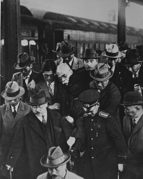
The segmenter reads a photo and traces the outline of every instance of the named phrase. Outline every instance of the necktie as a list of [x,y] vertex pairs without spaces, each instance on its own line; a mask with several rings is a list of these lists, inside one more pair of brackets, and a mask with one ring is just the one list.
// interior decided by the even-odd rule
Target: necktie
[[51,83],[48,84],[48,88],[50,95],[54,96],[53,95],[52,92]]
[[13,112],[12,113],[15,119],[16,113],[16,108],[17,107],[13,106]]
[[42,122],[45,126],[47,122],[43,114],[42,117]]
[[136,125],[136,122],[134,118],[132,121],[132,126],[131,124],[132,131]]

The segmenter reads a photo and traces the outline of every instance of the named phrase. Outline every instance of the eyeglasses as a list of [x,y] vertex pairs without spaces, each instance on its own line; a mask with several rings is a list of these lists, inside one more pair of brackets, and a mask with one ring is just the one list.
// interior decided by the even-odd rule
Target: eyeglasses
[[62,164],[61,166],[53,168],[49,168],[47,169],[51,172],[53,172],[53,170],[57,170],[56,171],[58,174],[61,170],[63,166]]

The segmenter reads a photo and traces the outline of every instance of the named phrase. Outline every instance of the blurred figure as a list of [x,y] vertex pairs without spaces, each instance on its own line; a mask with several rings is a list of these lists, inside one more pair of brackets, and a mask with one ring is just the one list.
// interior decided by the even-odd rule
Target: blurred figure
[[41,165],[47,168],[48,171],[38,176],[37,179],[51,179],[49,178],[56,179],[81,179],[83,178],[67,170],[67,161],[68,163],[70,159],[70,155],[67,153],[63,153],[60,147],[59,146],[57,147],[51,147],[48,152],[48,155],[43,156],[40,161]]
[[123,121],[123,133],[125,137],[129,150],[130,154],[129,157],[127,164],[125,165],[125,169],[123,173],[123,179],[142,179],[143,177],[143,144],[142,146],[143,139],[142,135],[143,131],[143,101],[142,97],[140,93],[136,91],[129,91],[124,95],[124,99],[122,105],[124,106],[125,114]]
[[0,167],[1,169],[0,174],[0,178],[2,177],[1,175],[8,177],[13,170],[13,167],[8,164],[8,158],[11,157],[10,154],[10,152],[14,143],[13,142],[19,123],[25,115],[29,113],[31,109],[30,106],[24,103],[20,100],[21,96],[23,96],[25,91],[24,88],[19,86],[17,82],[13,81],[11,81],[7,83],[4,91],[2,91],[1,96],[6,100],[6,104],[0,106]]
[[127,155],[127,147],[124,138],[120,129],[116,122],[116,120],[108,113],[101,111],[100,110],[100,94],[97,90],[91,89],[83,92],[79,95],[79,99],[83,104],[83,109],[84,113],[83,117],[83,121],[86,133],[85,146],[85,152],[82,158],[81,159],[81,172],[84,178],[87,179],[117,179],[118,170],[122,172],[123,170],[123,165],[125,162]]
[[70,43],[72,42],[66,41],[62,41],[60,45],[58,51],[57,49],[56,53],[59,58],[59,59],[55,61],[56,66],[57,66],[62,63],[67,63],[72,70],[76,70],[80,68],[83,68],[84,64],[83,65],[83,60],[75,57],[74,54],[76,51],[76,47],[75,47]]
[[12,77],[12,81],[16,81],[20,86],[24,87],[25,91],[25,93],[23,97],[23,101],[25,101],[25,100],[28,96],[28,91],[27,87],[28,85],[32,80],[38,73],[33,70],[33,64],[35,60],[36,59],[32,56],[30,56],[25,52],[23,53],[18,54],[17,59],[17,63],[14,64],[14,67],[15,69],[20,71],[21,72],[14,73]]

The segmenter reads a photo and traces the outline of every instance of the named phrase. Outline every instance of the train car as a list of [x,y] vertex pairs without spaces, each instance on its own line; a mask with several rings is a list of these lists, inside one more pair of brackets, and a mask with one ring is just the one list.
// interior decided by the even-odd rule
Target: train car
[[[29,10],[28,7],[22,6],[20,7],[21,15],[21,41],[22,51],[25,51],[32,55],[36,57],[36,61],[35,68],[39,70],[44,59],[47,58],[51,58],[55,59],[56,55],[51,50],[55,50],[57,42],[60,42],[64,40],[69,40],[76,46],[77,50],[75,55],[78,57],[82,56],[86,48],[93,47],[95,50],[102,51],[104,50],[107,43],[117,43],[117,25],[110,23],[97,21],[83,18],[66,15],[52,12],[48,12],[40,10],[35,9]],[[132,27],[126,27],[126,41],[131,48],[134,48],[138,44],[143,44],[143,29],[136,29]],[[3,31],[2,36],[3,38]]]

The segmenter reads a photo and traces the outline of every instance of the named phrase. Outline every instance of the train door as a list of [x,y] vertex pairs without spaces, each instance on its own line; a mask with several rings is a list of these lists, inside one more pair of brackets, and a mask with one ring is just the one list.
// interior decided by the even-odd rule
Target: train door
[[[54,42],[53,46],[54,44],[54,49],[52,50],[56,51],[56,47],[57,43],[62,42],[64,39],[64,34],[63,30],[56,30],[54,33]],[[54,59],[56,59],[56,54],[52,55],[54,56]]]

